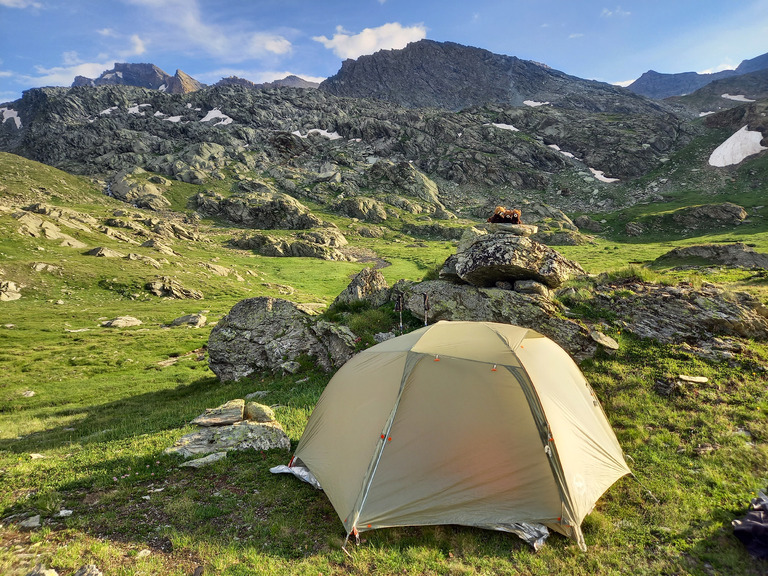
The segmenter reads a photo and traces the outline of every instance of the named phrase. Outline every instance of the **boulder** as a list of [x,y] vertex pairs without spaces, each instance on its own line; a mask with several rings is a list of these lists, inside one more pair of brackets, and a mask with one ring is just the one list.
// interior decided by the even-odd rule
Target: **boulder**
[[374,307],[378,307],[389,301],[389,287],[387,282],[383,275],[379,270],[372,268],[364,268],[354,277],[352,281],[337,297],[332,304],[334,305],[342,303],[347,304],[359,301],[367,301]]
[[570,277],[586,273],[578,263],[567,259],[556,251],[527,237],[504,233],[496,233],[476,236],[473,241],[462,244],[456,254],[455,269],[459,278],[473,285],[483,287],[493,286],[498,281],[534,280],[555,289]]
[[424,318],[424,295],[427,295],[430,308],[427,312],[427,319],[431,323],[443,320],[480,321],[507,323],[534,329],[556,342],[578,360],[590,357],[596,351],[596,344],[589,336],[589,331],[572,320],[561,318],[559,308],[549,299],[497,288],[480,288],[469,285],[461,285],[437,280],[418,283],[402,281],[395,284],[391,290],[392,295],[403,293],[405,308],[419,318]]
[[580,229],[589,230],[587,231],[598,233],[602,231],[603,225],[599,222],[594,220],[586,215],[582,215],[574,219],[573,223]]
[[302,356],[311,356],[320,368],[326,371],[334,370],[346,362],[353,354],[356,336],[347,328],[324,321],[316,321],[290,301],[266,297],[257,297],[238,302],[225,317],[220,320],[211,332],[208,347],[210,369],[223,381],[235,381],[260,371],[279,371],[282,364]]
[[669,261],[688,260],[694,263],[698,261],[708,264],[717,264],[732,267],[757,268],[768,268],[768,254],[759,253],[742,243],[735,243],[731,244],[709,244],[692,246],[681,248],[676,248],[656,259],[657,264]]
[[[309,241],[300,239],[277,237],[267,234],[255,234],[231,240],[233,245],[242,249],[252,250],[264,256],[277,257],[306,257],[332,261],[356,261],[355,257],[348,255],[329,244],[319,241],[317,237],[310,237]],[[335,242],[329,238],[326,238],[326,242]]]
[[276,448],[290,451],[290,441],[278,422],[260,423],[245,421],[241,421],[230,425],[209,427],[205,427],[184,436],[171,447],[166,449],[163,453],[170,454],[175,454],[188,458],[200,455],[224,452],[231,450],[267,450]]
[[176,280],[166,276],[155,279],[146,284],[146,288],[152,293],[157,296],[181,299],[203,299],[203,294],[197,290],[185,288]]

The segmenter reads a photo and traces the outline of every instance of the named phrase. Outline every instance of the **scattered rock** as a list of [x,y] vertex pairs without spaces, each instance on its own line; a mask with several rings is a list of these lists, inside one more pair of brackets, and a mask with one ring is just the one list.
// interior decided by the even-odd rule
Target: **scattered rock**
[[7,281],[0,281],[0,301],[12,301],[20,299],[22,295],[20,291],[21,289],[15,282]]
[[203,299],[203,294],[197,290],[184,288],[177,280],[166,276],[154,279],[145,286],[151,293],[157,296],[180,299]]
[[520,293],[538,295],[545,297],[550,297],[550,289],[545,285],[534,280],[519,280],[514,282],[511,288]]
[[628,222],[625,226],[625,232],[627,236],[634,237],[639,236],[645,233],[645,227],[638,222]]
[[104,327],[123,328],[141,325],[142,321],[134,317],[130,316],[122,316],[109,320],[105,321],[100,324]]
[[21,522],[20,521],[19,527],[26,529],[32,529],[37,528],[41,526],[41,515],[35,515],[28,518]]
[[619,350],[619,345],[617,341],[612,338],[597,330],[590,331],[590,337],[596,342],[605,348],[609,350]]
[[73,574],[73,576],[102,576],[102,572],[94,565],[87,565],[82,567]]
[[113,258],[124,258],[125,255],[111,249],[104,247],[98,247],[94,248],[85,254],[98,257]]
[[207,456],[190,460],[179,465],[179,467],[183,467],[200,468],[211,464],[225,458],[227,454],[225,450],[224,452],[215,452]]
[[45,568],[45,566],[41,564],[37,564],[26,576],[59,576],[57,571],[53,569],[49,569]]
[[172,321],[171,325],[174,326],[183,326],[183,325],[194,328],[199,328],[205,326],[207,321],[207,317],[201,314],[190,314],[179,317]]

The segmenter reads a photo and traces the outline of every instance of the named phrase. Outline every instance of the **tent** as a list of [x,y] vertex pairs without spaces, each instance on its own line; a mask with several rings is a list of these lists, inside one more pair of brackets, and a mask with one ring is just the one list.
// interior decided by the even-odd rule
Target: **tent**
[[599,498],[616,480],[631,472],[595,394],[570,356],[551,340],[533,330],[506,324],[479,322],[440,322],[378,344],[357,354],[334,375],[316,405],[292,459],[289,471],[320,484],[342,521],[348,536],[383,527],[449,524],[473,526],[517,533],[537,548],[547,536],[548,528],[575,540],[582,550],[586,548],[580,526]]

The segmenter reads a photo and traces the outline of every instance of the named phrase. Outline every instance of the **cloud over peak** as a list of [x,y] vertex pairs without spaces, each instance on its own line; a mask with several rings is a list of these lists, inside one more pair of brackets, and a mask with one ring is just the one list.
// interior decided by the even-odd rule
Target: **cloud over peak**
[[316,36],[312,38],[342,58],[356,58],[362,55],[370,54],[383,49],[402,49],[409,43],[421,40],[426,37],[426,27],[422,24],[406,27],[396,23],[388,23],[376,28],[366,28],[357,34],[353,34],[345,30],[341,26],[337,27],[336,32],[331,39],[325,36]]

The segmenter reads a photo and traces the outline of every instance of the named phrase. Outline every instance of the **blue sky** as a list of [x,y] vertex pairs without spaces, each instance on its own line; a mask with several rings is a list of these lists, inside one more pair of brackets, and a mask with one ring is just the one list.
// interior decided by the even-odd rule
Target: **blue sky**
[[344,59],[398,47],[423,38],[455,42],[525,59],[535,60],[572,75],[613,83],[629,82],[651,68],[660,72],[709,72],[735,67],[742,61],[768,52],[768,0],[475,0],[457,3],[444,0],[0,0],[0,103],[17,99],[26,88],[49,85],[69,86],[77,74],[94,78],[117,62],[151,62],[172,75],[179,68],[202,82],[213,83],[225,76],[235,75],[260,83],[293,74],[318,81],[337,72]]

